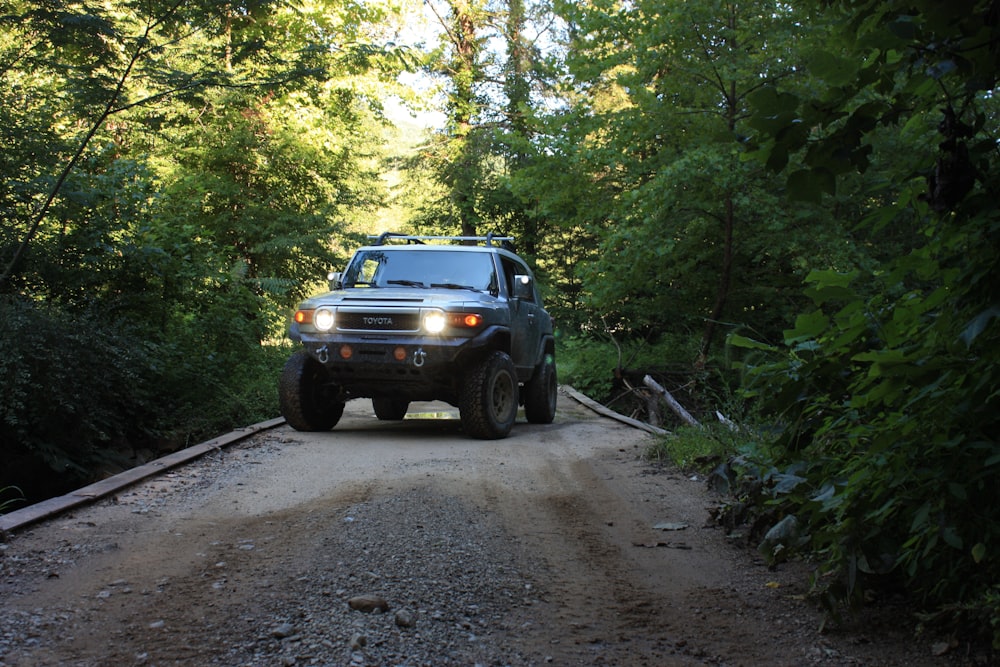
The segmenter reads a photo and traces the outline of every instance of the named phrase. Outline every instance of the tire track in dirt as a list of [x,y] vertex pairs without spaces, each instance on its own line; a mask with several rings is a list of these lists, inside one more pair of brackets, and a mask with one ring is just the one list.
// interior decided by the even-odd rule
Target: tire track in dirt
[[[555,425],[518,425],[506,441],[469,441],[454,421],[435,417],[397,423],[377,422],[366,407],[349,404],[348,415],[333,433],[307,434],[280,429],[176,476],[174,485],[146,484],[121,497],[40,525],[4,548],[0,634],[0,665],[253,664],[455,664],[562,665],[937,665],[899,636],[884,646],[817,634],[819,614],[801,600],[801,572],[789,566],[768,572],[706,523],[709,500],[703,485],[672,469],[653,467],[639,459],[647,436],[563,403]],[[411,607],[421,619],[413,632],[395,626],[391,618],[352,613],[345,604],[348,595],[375,591]],[[688,526],[669,534],[653,529],[661,521]],[[353,646],[355,633],[370,638],[367,646]],[[274,633],[287,623],[294,634]]]

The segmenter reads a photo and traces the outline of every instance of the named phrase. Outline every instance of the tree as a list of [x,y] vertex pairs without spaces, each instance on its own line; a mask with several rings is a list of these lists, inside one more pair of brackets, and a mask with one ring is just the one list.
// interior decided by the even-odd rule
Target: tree
[[[369,210],[380,185],[374,172],[380,81],[392,80],[406,54],[378,43],[386,38],[388,7],[381,3],[344,3],[334,0],[297,8],[282,2],[65,5],[57,0],[46,4],[7,2],[0,20],[0,91],[15,104],[3,106],[0,194],[0,261],[2,301],[0,431],[4,459],[18,462],[5,475],[25,473],[40,461],[59,473],[85,474],[114,446],[184,439],[273,414],[276,407],[271,380],[284,353],[277,346],[288,308],[329,269],[341,236]],[[38,358],[36,345],[50,346],[73,360]],[[28,489],[33,480],[3,479]]]
[[477,201],[478,184],[483,176],[483,149],[476,123],[480,111],[481,99],[478,89],[484,77],[482,58],[484,38],[479,34],[482,29],[485,12],[483,4],[477,0],[450,0],[447,15],[430,3],[443,29],[443,38],[448,46],[446,59],[435,64],[448,80],[446,141],[444,154],[438,157],[437,170],[448,191],[448,206],[462,235],[471,236],[476,234],[478,220]]
[[532,139],[534,112],[550,83],[537,45],[551,30],[551,11],[545,2],[526,3],[522,0],[497,0],[493,2],[451,2],[448,13],[429,2],[443,28],[443,51],[433,55],[427,68],[438,75],[446,92],[448,121],[427,159],[449,196],[417,223],[424,227],[451,220],[463,234],[473,234],[479,229],[515,235],[521,251],[532,264],[540,235],[537,219],[530,212],[531,202],[525,202],[511,189],[511,175],[528,164],[537,148]]
[[833,264],[842,254],[835,241],[842,236],[839,223],[830,213],[806,204],[795,210],[781,205],[772,176],[745,158],[749,99],[757,91],[778,81],[796,79],[795,48],[805,29],[786,5],[770,2],[692,4],[649,1],[616,5],[605,3],[564,3],[558,6],[575,39],[568,64],[578,90],[588,95],[575,100],[572,114],[586,131],[574,151],[587,166],[586,187],[600,189],[603,204],[592,208],[589,224],[603,245],[585,280],[592,310],[603,313],[608,326],[627,335],[654,336],[665,330],[701,331],[696,360],[704,364],[722,322],[778,334],[794,312],[795,300],[788,289],[813,263]]
[[[814,86],[806,90],[769,89],[759,92],[753,124],[762,161],[783,172],[790,189],[827,198],[853,174],[880,168],[899,188],[891,199],[875,187],[868,190],[862,229],[876,236],[888,225],[907,228],[920,242],[898,257],[884,261],[875,273],[814,271],[808,279],[812,308],[802,312],[769,363],[749,364],[749,390],[767,401],[786,427],[770,465],[795,470],[796,482],[781,509],[802,519],[810,548],[825,558],[829,604],[862,599],[865,589],[900,583],[939,618],[961,622],[967,630],[989,634],[1000,647],[996,549],[1000,535],[996,476],[1000,462],[996,397],[1000,327],[995,280],[1000,254],[1000,213],[996,181],[998,126],[994,91],[1000,58],[996,2],[970,2],[947,5],[930,1],[811,3],[836,29],[811,47],[808,63]],[[877,143],[886,128],[904,138],[909,150],[892,162]],[[758,343],[742,340],[738,344],[761,349]]]

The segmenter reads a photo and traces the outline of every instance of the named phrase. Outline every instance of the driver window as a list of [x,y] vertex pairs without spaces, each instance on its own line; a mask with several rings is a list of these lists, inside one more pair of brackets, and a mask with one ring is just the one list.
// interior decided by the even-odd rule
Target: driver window
[[[513,298],[515,286],[514,287],[515,276],[519,274],[524,275],[528,275],[529,273],[526,267],[519,264],[507,258],[501,258],[501,261],[504,275],[504,279],[507,289],[508,297]],[[535,300],[532,297],[531,301]]]

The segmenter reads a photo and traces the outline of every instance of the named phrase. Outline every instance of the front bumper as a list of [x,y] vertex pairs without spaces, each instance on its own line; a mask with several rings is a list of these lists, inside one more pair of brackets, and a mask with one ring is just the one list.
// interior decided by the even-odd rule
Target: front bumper
[[333,381],[341,386],[347,397],[391,396],[413,400],[444,400],[454,403],[467,362],[463,361],[478,350],[488,347],[497,336],[503,333],[503,328],[494,326],[486,329],[473,337],[441,337],[390,335],[347,336],[336,334],[320,335],[300,334],[301,341],[306,350],[326,368]]

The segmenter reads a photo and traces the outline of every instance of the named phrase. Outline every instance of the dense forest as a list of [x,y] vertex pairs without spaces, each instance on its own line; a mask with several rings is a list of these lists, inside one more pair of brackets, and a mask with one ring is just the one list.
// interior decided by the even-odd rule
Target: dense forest
[[1000,645],[1000,273],[999,103],[994,94],[1000,63],[1000,3],[993,0],[804,0],[797,2],[694,0],[99,0],[0,0],[0,503],[16,507],[154,454],[277,415],[276,379],[289,350],[287,320],[298,299],[317,291],[365,235],[385,231],[511,234],[537,272],[558,327],[560,379],[606,402],[642,404],[630,373],[652,373],[703,419],[657,447],[684,465],[683,442],[713,454],[729,497],[719,519],[770,534],[765,555],[774,561],[800,554],[821,564],[813,589],[832,615],[890,591],[904,594],[931,620]]

